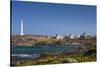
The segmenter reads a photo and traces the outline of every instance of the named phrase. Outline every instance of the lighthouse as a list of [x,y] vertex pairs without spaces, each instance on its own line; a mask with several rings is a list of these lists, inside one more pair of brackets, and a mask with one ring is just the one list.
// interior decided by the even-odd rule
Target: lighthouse
[[21,24],[20,35],[23,36],[24,35],[23,30],[23,19],[21,17],[20,24]]

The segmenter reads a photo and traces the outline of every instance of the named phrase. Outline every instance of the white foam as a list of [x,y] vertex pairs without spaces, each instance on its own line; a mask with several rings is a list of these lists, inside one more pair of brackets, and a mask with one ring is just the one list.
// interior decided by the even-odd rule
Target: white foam
[[29,58],[33,58],[41,56],[38,54],[31,54],[33,55],[27,54],[13,54],[11,56],[15,57],[13,56],[19,57],[26,58],[24,57]]

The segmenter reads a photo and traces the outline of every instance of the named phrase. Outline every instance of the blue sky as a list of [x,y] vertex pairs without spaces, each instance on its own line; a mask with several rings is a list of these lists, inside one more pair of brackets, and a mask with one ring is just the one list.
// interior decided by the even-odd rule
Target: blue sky
[[11,21],[12,25],[12,34],[20,34],[20,19],[23,18],[24,26],[24,34],[43,35],[56,35],[54,34],[58,33],[63,35],[71,33],[76,34],[80,34],[84,32],[86,32],[90,34],[96,35],[96,7],[94,6],[79,5],[63,4],[53,4],[49,3],[33,2],[17,1],[13,1],[12,4],[12,23]]

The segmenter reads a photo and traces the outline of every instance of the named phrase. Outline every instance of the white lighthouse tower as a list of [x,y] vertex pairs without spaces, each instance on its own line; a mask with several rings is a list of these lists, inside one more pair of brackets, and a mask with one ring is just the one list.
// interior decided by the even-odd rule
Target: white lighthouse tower
[[21,27],[20,34],[21,36],[24,35],[23,30],[23,20],[22,17],[20,21],[21,23]]

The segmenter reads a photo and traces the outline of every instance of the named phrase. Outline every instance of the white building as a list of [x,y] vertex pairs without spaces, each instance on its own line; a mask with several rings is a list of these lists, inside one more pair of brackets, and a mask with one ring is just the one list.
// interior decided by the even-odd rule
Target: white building
[[77,35],[77,38],[80,38],[80,35]]
[[69,38],[72,39],[74,39],[75,36],[71,34],[69,34]]
[[83,35],[82,35],[85,39],[89,39],[93,37],[92,36],[91,34],[83,33]]
[[76,39],[80,38],[80,35],[69,34],[69,38],[72,39]]
[[60,35],[57,34],[56,37],[56,39],[60,39],[60,40],[64,39],[64,36]]

